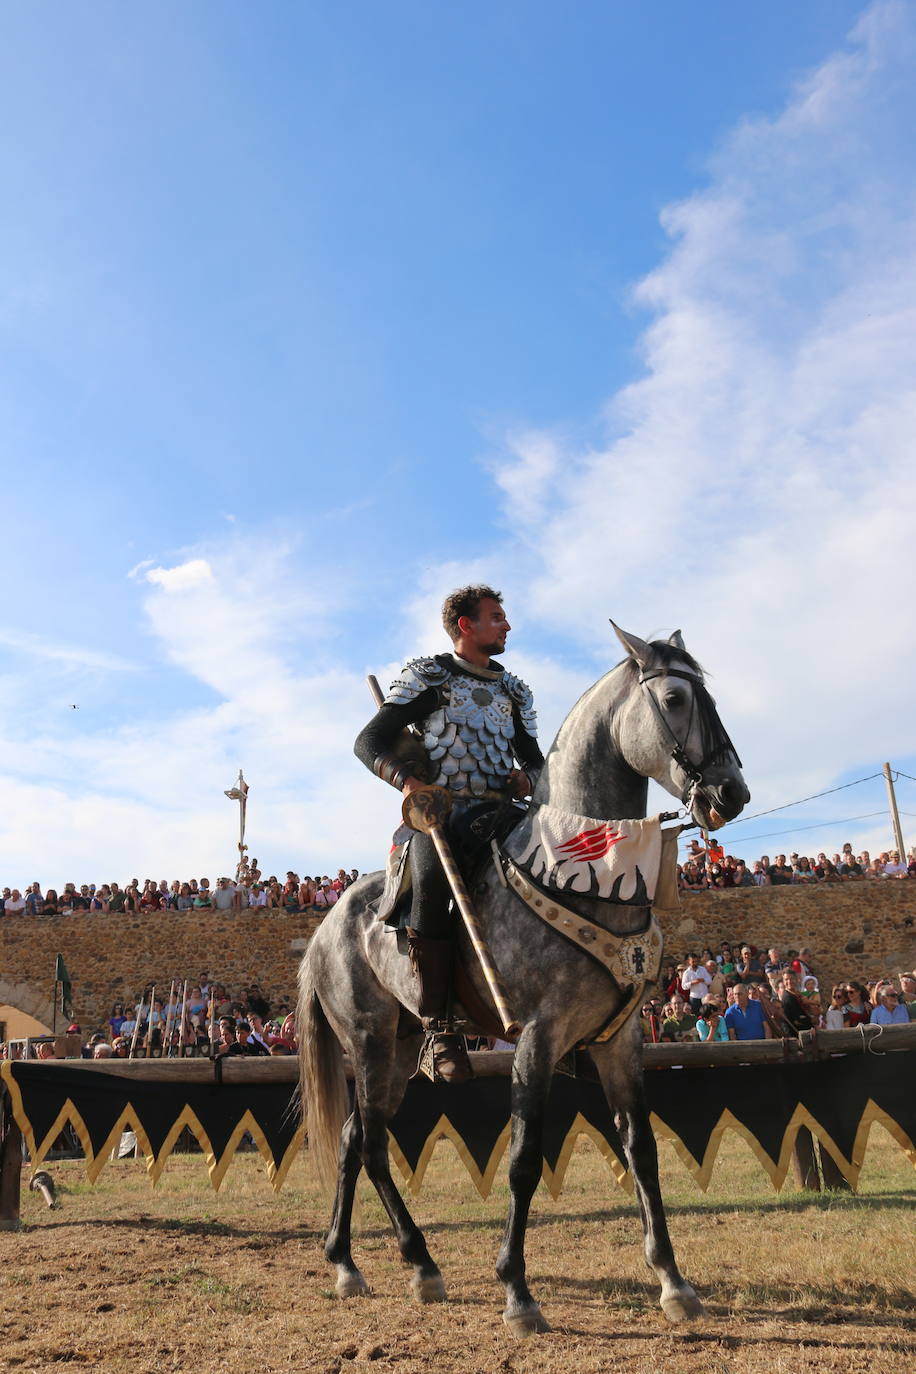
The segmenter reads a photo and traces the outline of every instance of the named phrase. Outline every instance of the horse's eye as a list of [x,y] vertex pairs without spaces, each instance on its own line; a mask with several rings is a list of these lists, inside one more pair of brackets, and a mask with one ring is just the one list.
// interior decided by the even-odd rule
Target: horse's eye
[[663,704],[667,710],[672,710],[676,709],[684,704],[684,694],[679,691],[673,690],[665,693]]

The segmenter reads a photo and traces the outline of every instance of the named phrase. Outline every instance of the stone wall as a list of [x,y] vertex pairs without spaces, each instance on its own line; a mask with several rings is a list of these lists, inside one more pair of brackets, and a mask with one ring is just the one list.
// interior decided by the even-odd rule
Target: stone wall
[[824,988],[839,978],[853,978],[861,981],[916,968],[916,879],[851,881],[814,887],[782,886],[683,894],[680,914],[663,919],[667,954],[679,961],[686,952],[710,945],[715,951],[723,939],[735,946],[747,941],[763,950],[775,945],[782,951],[810,947],[816,973]]
[[[234,996],[249,981],[258,981],[275,1008],[285,999],[294,1002],[297,964],[318,917],[302,915],[166,913],[154,917],[98,915],[48,918],[0,918],[0,1000],[50,1024],[55,955],[62,953],[74,986],[74,1016],[85,1031],[93,1029],[107,1017],[113,1001],[134,995],[150,980],[167,994],[172,977],[195,979],[205,970]],[[663,918],[668,956],[678,961],[687,950],[746,940],[764,949],[774,944],[783,950],[810,946],[818,974],[825,985],[841,976],[865,979],[916,967],[916,880],[841,883],[817,888],[778,887],[685,895],[680,913]]]
[[109,1014],[113,1001],[130,999],[151,981],[167,997],[172,978],[188,978],[192,984],[206,971],[215,982],[223,983],[232,997],[250,982],[258,981],[274,1008],[285,999],[294,1005],[298,960],[319,919],[312,915],[159,912],[153,917],[102,914],[40,918],[0,918],[0,1003],[8,1003],[50,1025],[56,953],[62,953],[73,985],[73,1015],[84,1031],[95,1029]]

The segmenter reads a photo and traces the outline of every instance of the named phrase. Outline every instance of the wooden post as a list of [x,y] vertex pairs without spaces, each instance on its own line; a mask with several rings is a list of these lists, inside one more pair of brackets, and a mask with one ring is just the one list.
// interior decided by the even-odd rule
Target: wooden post
[[831,1154],[819,1142],[818,1149],[820,1166],[824,1189],[828,1191],[843,1191],[851,1193],[853,1191],[849,1182],[841,1172]]
[[20,1226],[20,1198],[22,1163],[22,1137],[19,1127],[13,1117],[12,1104],[8,1093],[0,1088],[0,1230],[17,1230]]
[[901,861],[906,862],[906,852],[904,846],[904,841],[896,799],[890,763],[885,762],[883,766],[883,772],[887,788],[889,808],[897,847]]
[[800,1126],[797,1132],[793,1149],[793,1167],[797,1187],[811,1191],[821,1192],[821,1184],[812,1136],[808,1127]]

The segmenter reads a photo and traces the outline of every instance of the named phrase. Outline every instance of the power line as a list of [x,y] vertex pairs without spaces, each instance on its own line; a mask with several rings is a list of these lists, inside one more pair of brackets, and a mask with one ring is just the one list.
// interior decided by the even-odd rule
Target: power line
[[[881,815],[888,815],[885,810],[874,812],[848,818],[833,819],[814,825],[796,827],[780,832],[768,832],[764,834],[738,837],[739,842],[743,845],[753,840],[772,838],[787,834],[794,834],[816,829],[848,824],[858,820],[871,818]],[[716,833],[717,837],[725,833],[726,826]],[[763,815],[769,813],[759,813]]]
[[916,782],[916,778],[911,777],[910,775],[902,771],[903,770],[893,769],[895,781],[901,777],[906,778],[911,781]]
[[749,820],[754,819],[802,804],[852,787],[874,779],[883,777],[883,773],[879,772],[851,782],[793,802],[780,805],[758,813],[743,817],[731,824],[742,824]]

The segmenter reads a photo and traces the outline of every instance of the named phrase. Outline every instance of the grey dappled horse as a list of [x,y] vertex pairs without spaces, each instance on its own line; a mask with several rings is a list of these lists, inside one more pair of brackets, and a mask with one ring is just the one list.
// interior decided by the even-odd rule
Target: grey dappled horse
[[[367,1285],[351,1254],[351,1216],[358,1174],[364,1166],[393,1224],[402,1256],[413,1268],[412,1288],[420,1302],[445,1298],[443,1279],[389,1172],[387,1129],[416,1065],[423,1032],[404,1034],[402,1007],[416,1013],[416,994],[408,959],[398,952],[396,936],[366,909],[382,890],[383,874],[371,874],[349,888],[313,937],[301,965],[298,1019],[303,1107],[311,1146],[326,1181],[336,1175],[336,1195],[324,1253],[337,1270],[337,1293],[343,1298],[366,1292]],[[650,776],[689,807],[695,822],[713,827],[735,817],[750,799],[735,752],[679,633],[651,644],[617,630],[628,656],[585,693],[562,724],[535,788],[533,800],[589,818],[644,818]],[[606,1024],[622,1001],[621,994],[605,970],[532,914],[487,864],[473,889],[474,903],[521,1029],[513,1065],[509,1214],[496,1268],[508,1296],[503,1319],[517,1336],[549,1329],[525,1282],[524,1240],[530,1202],[542,1172],[542,1123],[555,1064],[565,1053]],[[672,1322],[703,1313],[702,1304],[676,1266],[660,1193],[656,1148],[643,1098],[640,1016],[633,1014],[610,1041],[589,1049],[620,1132],[642,1217],[646,1260],[661,1282],[661,1306]],[[563,903],[620,936],[645,929],[647,910],[564,892]],[[459,934],[461,954],[482,999],[493,1006],[463,929]],[[348,1052],[354,1069],[355,1107],[350,1116],[340,1046]]]

